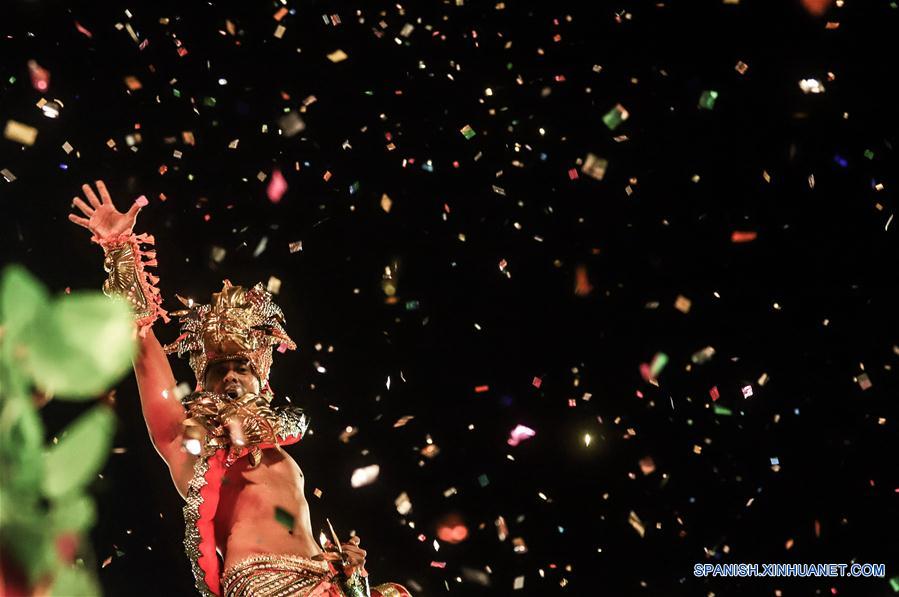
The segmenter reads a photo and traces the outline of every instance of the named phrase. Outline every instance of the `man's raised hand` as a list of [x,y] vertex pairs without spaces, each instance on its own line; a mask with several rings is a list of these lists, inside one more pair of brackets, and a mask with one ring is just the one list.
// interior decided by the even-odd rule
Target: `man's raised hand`
[[117,210],[103,181],[98,180],[95,187],[99,193],[99,198],[89,184],[85,184],[81,187],[88,202],[86,204],[79,196],[73,199],[72,205],[80,210],[87,217],[81,217],[75,214],[69,214],[68,219],[74,223],[90,230],[96,237],[104,238],[131,233],[140,209],[147,204],[147,199],[142,195],[134,202],[127,212],[122,213]]

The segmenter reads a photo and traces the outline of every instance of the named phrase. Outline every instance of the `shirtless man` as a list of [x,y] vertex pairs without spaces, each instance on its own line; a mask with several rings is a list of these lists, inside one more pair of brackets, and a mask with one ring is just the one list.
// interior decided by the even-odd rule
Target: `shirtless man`
[[[409,595],[400,585],[390,584],[368,589],[365,555],[358,536],[338,547],[329,541],[322,551],[313,535],[302,470],[281,445],[299,440],[305,430],[305,418],[290,436],[267,405],[272,396],[267,384],[272,345],[290,341],[281,327],[282,319],[272,319],[272,310],[280,314],[260,285],[248,292],[227,282],[211,309],[235,295],[230,307],[256,300],[254,327],[244,321],[244,337],[231,338],[241,346],[211,352],[210,328],[195,333],[201,349],[190,352],[199,392],[190,396],[207,399],[182,405],[174,396],[176,384],[167,355],[150,327],[158,315],[167,318],[154,283],[159,280],[143,269],[155,265],[155,253],[141,248],[141,244],[153,243],[152,237],[134,235],[132,229],[146,198],[140,197],[125,214],[117,210],[103,181],[96,181],[97,194],[87,183],[82,188],[87,202],[76,196],[72,203],[85,217],[70,213],[69,220],[93,232],[93,240],[104,247],[109,278],[103,291],[123,296],[133,304],[139,329],[139,352],[134,364],[142,410],[152,443],[169,468],[175,487],[186,501],[185,516],[188,525],[185,542],[201,594],[232,597],[276,595],[305,595]],[[247,438],[254,428],[246,424],[251,419],[281,432],[256,442]],[[239,403],[247,407],[227,420],[214,418]],[[218,439],[226,444],[226,450],[209,439],[225,427],[229,430]],[[207,426],[203,432],[188,424],[199,421]],[[203,408],[219,409],[215,416],[205,416]],[[238,420],[244,427],[235,435],[232,423]],[[287,514],[288,523],[274,514],[278,509]],[[243,566],[234,577],[229,588],[229,573]],[[218,579],[218,567],[224,565],[225,575]],[[212,515],[205,533],[201,525]],[[220,563],[212,552],[212,545],[221,557]],[[269,317],[262,326],[258,317]]]

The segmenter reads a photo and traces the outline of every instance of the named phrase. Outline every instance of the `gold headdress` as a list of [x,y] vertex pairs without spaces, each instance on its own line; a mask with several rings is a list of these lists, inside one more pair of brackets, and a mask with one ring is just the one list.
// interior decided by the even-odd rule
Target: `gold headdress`
[[249,290],[225,280],[221,291],[213,294],[211,303],[206,305],[194,304],[192,300],[177,297],[189,309],[171,313],[180,317],[181,334],[173,343],[164,347],[167,353],[177,352],[179,356],[189,352],[189,361],[197,379],[198,386],[202,388],[206,371],[210,364],[224,360],[247,358],[263,389],[267,385],[272,359],[272,348],[277,345],[280,352],[297,347],[284,330],[285,320],[282,311],[272,300],[271,294],[259,283]]

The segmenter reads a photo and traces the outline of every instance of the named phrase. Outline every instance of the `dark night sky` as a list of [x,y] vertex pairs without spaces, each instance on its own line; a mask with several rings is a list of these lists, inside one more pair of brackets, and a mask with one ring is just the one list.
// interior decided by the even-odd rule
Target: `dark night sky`
[[[0,165],[17,179],[0,181],[3,260],[23,263],[56,291],[101,286],[101,252],[66,216],[82,182],[104,179],[121,207],[143,192],[150,200],[136,228],[156,234],[165,307],[178,308],[174,293],[204,301],[227,278],[240,285],[280,278],[278,297],[299,351],[276,356],[271,385],[311,414],[313,434],[289,451],[304,470],[315,530],[329,517],[342,535],[360,534],[373,580],[402,582],[419,594],[508,595],[887,595],[897,575],[896,366],[899,359],[895,182],[897,114],[892,84],[899,8],[884,0],[850,0],[815,17],[798,2],[474,2],[224,2],[15,0],[5,3],[0,42],[0,116],[38,128],[33,147],[0,139]],[[181,502],[145,433],[133,377],[118,386],[119,448],[95,485],[101,516],[92,538],[99,562],[115,556],[98,574],[108,595],[191,595],[193,582],[182,548]],[[695,579],[696,562],[852,562],[886,563],[887,579]],[[470,531],[468,540],[433,548],[438,525],[448,515],[458,515]],[[53,432],[84,406],[52,403],[43,412]],[[278,118],[303,107],[304,132],[279,137]],[[372,464],[382,467],[374,485],[352,489],[352,470]],[[290,188],[277,204],[265,195],[273,169],[281,170]],[[588,152],[609,160],[603,181],[580,172]],[[380,283],[386,267],[397,263],[397,302],[388,303]],[[652,385],[639,370],[659,352],[671,359]],[[32,88],[28,60],[50,71],[48,91]],[[536,430],[536,436],[512,448],[505,441],[518,423]],[[612,132],[601,118],[618,103],[630,117]],[[58,119],[47,119],[35,105],[41,97],[63,103]],[[692,355],[709,345],[717,352],[709,362],[690,366]],[[414,507],[404,518],[393,502],[405,490]],[[821,80],[825,93],[803,94],[801,79]],[[704,90],[719,93],[712,111],[697,107]],[[578,268],[587,274],[592,292],[575,294]],[[429,436],[441,451],[431,459],[420,456]],[[171,342],[177,328],[156,324],[157,336]],[[500,542],[494,521],[503,516],[510,536]],[[275,13],[284,5],[284,35],[277,39]],[[191,381],[186,362],[175,363],[176,378]],[[633,511],[646,528],[643,538],[627,520]],[[732,242],[733,232],[756,232],[751,242]],[[347,444],[338,440],[342,428],[359,427]],[[333,64],[326,56],[339,48],[349,59]],[[674,307],[679,295],[692,301],[688,313]],[[512,539],[521,537],[528,553],[514,553]],[[656,469],[644,475],[639,462],[648,456]],[[489,567],[489,588],[473,579]],[[215,246],[226,250],[220,263],[210,259]],[[416,417],[399,429],[392,424],[406,414]],[[142,135],[132,152],[125,136]],[[143,87],[128,91],[129,75]]]

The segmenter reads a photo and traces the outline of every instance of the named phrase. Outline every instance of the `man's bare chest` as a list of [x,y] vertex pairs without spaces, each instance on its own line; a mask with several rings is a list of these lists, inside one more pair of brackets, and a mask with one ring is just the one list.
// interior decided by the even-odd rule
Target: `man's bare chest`
[[252,466],[248,458],[241,459],[229,468],[223,478],[221,497],[223,504],[231,503],[235,506],[269,508],[274,504],[303,500],[304,476],[298,464],[281,448],[265,449],[262,458],[258,465]]

